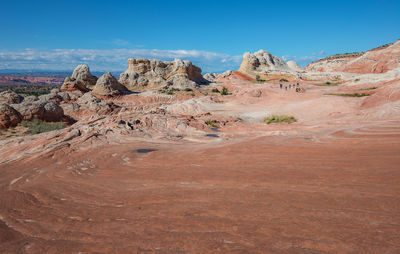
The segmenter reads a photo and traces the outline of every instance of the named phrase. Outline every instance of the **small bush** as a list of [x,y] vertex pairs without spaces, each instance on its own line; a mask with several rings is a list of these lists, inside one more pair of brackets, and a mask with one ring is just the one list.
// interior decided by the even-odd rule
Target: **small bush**
[[356,82],[360,81],[360,79],[356,78],[358,79],[353,80]]
[[205,124],[213,128],[219,128],[218,124],[217,126],[217,121],[215,120],[208,120],[204,122],[206,123]]
[[377,87],[372,87],[368,88],[361,88],[358,90],[373,90],[379,88]]
[[213,91],[211,92],[216,93],[220,93],[220,91],[216,88],[215,88],[211,90]]
[[363,93],[359,94],[360,93],[347,94],[345,93],[341,94],[337,94],[333,93],[331,94],[325,94],[328,95],[332,95],[346,97],[361,97],[370,96],[370,94]]
[[184,91],[189,92],[194,90],[190,88],[185,88]]
[[297,122],[297,120],[294,116],[282,115],[274,115],[264,118],[264,122],[268,124],[275,123],[283,123],[281,122],[290,123]]
[[326,83],[316,84],[316,86],[337,86],[341,83],[337,83],[325,82]]
[[262,79],[259,75],[256,75],[256,81],[260,83],[263,83],[267,80]]
[[40,120],[36,119],[32,121],[23,121],[19,124],[22,126],[28,128],[28,129],[24,134],[32,135],[50,131],[55,130],[62,129],[66,127],[64,123],[60,122],[47,122]]
[[278,81],[283,82],[289,82],[287,79],[283,78],[282,78]]
[[221,93],[221,95],[228,95],[229,93],[228,94],[228,89],[225,87],[223,87]]

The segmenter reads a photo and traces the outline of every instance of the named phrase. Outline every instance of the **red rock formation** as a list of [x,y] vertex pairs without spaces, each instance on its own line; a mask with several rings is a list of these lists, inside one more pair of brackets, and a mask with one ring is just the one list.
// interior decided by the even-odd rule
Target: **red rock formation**
[[367,73],[384,73],[395,68],[399,67],[400,57],[400,40],[394,43],[385,45],[368,51],[364,53],[357,53],[334,55],[309,64],[305,69],[309,71],[328,72],[343,72],[364,74]]

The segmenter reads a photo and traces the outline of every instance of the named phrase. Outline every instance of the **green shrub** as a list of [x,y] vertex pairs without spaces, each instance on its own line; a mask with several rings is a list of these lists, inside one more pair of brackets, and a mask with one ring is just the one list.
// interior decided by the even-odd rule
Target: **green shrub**
[[332,95],[346,97],[361,97],[370,96],[370,94],[362,93],[361,94],[357,93],[347,94],[348,93],[339,94],[332,93],[328,94],[325,95]]
[[289,82],[287,79],[283,78],[282,78],[278,81],[283,82]]
[[216,93],[220,93],[220,91],[216,88],[215,88],[211,90],[213,91],[211,92]]
[[282,115],[274,115],[264,118],[264,122],[268,124],[275,123],[281,123],[283,122],[288,123],[292,123],[297,121],[295,117],[294,116]]
[[213,128],[219,128],[219,127],[216,120],[208,120],[204,122],[206,123],[205,124]]
[[32,135],[50,131],[55,130],[62,129],[66,127],[64,123],[60,122],[47,122],[40,120],[36,119],[32,121],[23,121],[19,124],[22,126],[28,128],[28,130],[26,130],[24,134]]
[[229,93],[228,94],[228,89],[225,87],[223,87],[221,93],[221,95],[228,95]]
[[379,88],[377,87],[372,87],[368,88],[361,88],[358,90],[373,90]]
[[316,84],[316,86],[337,86],[341,83],[337,83],[325,82],[326,83]]
[[356,82],[360,81],[360,79],[356,78],[358,79],[353,80]]
[[184,91],[189,92],[194,90],[190,88],[185,88]]
[[256,75],[256,81],[259,83],[263,83],[267,80],[262,79],[259,75]]

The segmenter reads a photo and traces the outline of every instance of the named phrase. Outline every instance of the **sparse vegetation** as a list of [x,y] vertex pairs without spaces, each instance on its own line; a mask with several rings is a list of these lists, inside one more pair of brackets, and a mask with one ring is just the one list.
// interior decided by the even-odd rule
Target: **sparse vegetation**
[[379,87],[373,86],[375,87],[363,88],[358,89],[360,90],[374,90],[378,88]]
[[263,79],[258,75],[256,75],[256,81],[259,83],[263,83],[267,81]]
[[287,79],[283,78],[282,78],[278,81],[283,82],[289,82]]
[[221,95],[228,95],[231,93],[228,93],[228,89],[225,87],[223,87],[221,93]]
[[175,92],[180,91],[180,89],[174,88],[169,88],[167,86],[163,87],[163,88],[159,90],[159,92],[164,93],[169,95],[173,95]]
[[208,120],[204,122],[206,123],[205,124],[213,128],[219,128],[219,127],[216,120]]
[[24,134],[31,135],[37,134],[54,130],[62,129],[66,127],[64,123],[60,122],[47,122],[40,120],[36,119],[32,121],[23,121],[19,124],[25,128],[29,128],[26,130]]
[[20,85],[16,86],[10,85],[0,85],[0,92],[4,91],[9,90],[13,91],[18,94],[39,96],[50,93],[51,90],[55,88],[59,88],[61,86],[53,85],[28,85],[24,86]]
[[360,79],[356,78],[358,79],[353,80],[356,82],[360,81]]
[[328,82],[321,83],[319,84],[314,84],[317,86],[337,86],[341,83],[332,83],[328,81]]
[[212,89],[212,92],[215,93],[220,93],[222,95],[228,95],[232,94],[228,92],[228,88],[224,87],[223,87],[221,91],[216,88]]
[[267,124],[278,123],[292,123],[297,122],[297,120],[294,116],[284,115],[274,115],[264,118],[264,122]]
[[370,96],[370,94],[363,93],[359,94],[361,93],[354,93],[350,94],[346,93],[339,94],[341,93],[331,93],[327,94],[324,95],[332,95],[346,97],[361,97]]
[[184,91],[189,92],[194,90],[190,88],[185,88]]

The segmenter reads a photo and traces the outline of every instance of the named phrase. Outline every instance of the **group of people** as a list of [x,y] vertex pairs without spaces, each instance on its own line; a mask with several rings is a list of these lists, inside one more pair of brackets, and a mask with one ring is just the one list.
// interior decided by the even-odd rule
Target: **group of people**
[[287,86],[288,85],[282,86],[284,85],[280,84],[280,89],[283,89],[283,86],[287,92],[288,88],[289,90],[293,88],[294,89],[295,87],[296,91],[296,92],[300,92],[300,90],[299,83],[295,84],[290,84]]

